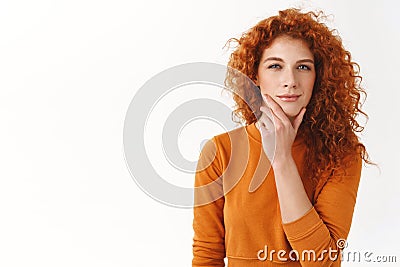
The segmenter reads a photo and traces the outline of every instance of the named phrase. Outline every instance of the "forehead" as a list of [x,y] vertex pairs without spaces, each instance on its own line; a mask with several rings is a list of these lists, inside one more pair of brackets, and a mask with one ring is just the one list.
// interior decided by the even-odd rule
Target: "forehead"
[[301,39],[297,39],[286,36],[280,36],[273,40],[273,41],[269,46],[264,49],[263,54],[263,58],[270,56],[273,56],[283,58],[289,57],[290,58],[299,58],[297,57],[305,58],[309,58],[314,59],[313,54],[309,48],[307,43]]

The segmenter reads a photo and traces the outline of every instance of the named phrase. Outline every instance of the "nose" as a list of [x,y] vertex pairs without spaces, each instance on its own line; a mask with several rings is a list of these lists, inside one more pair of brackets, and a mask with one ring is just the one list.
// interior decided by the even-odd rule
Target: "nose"
[[283,81],[283,86],[286,88],[296,88],[298,86],[296,76],[293,70],[288,69],[284,72]]

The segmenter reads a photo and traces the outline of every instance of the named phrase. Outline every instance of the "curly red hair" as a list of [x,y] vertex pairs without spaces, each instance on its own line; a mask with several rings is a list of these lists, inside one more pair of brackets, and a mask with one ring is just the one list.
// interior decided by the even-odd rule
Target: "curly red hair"
[[[361,110],[361,94],[367,95],[360,85],[362,78],[359,74],[359,65],[352,61],[350,52],[345,50],[340,37],[336,34],[336,30],[331,30],[321,21],[327,18],[322,11],[301,13],[299,9],[280,10],[278,15],[262,20],[242,35],[240,39],[232,38],[226,43],[236,42],[237,46],[234,52],[230,55],[225,83],[226,87],[233,91],[233,98],[236,104],[233,114],[248,125],[258,120],[262,114],[259,108],[263,102],[260,91],[254,84],[262,53],[273,41],[277,37],[283,35],[298,39],[304,40],[313,54],[315,60],[316,78],[311,98],[298,133],[304,138],[307,149],[304,164],[305,175],[317,182],[319,177],[323,174],[336,174],[344,170],[343,165],[350,162],[348,156],[352,158],[361,157],[366,163],[373,164],[369,159],[365,146],[361,143],[355,133],[363,131],[364,127],[360,126],[356,119],[357,115],[362,114],[368,119],[367,114]],[[238,78],[237,71],[248,76],[248,81]]]

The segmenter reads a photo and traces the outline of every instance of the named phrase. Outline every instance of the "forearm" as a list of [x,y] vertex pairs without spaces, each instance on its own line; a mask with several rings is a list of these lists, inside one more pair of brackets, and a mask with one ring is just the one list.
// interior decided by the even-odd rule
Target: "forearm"
[[273,166],[278,197],[279,199],[280,208],[282,220],[282,223],[288,223],[293,221],[301,217],[308,211],[313,207],[309,199],[305,190],[300,176],[297,169],[294,159],[291,156],[284,160],[274,161]]
[[[315,252],[315,259],[308,259],[300,257],[299,259],[302,266],[330,266],[332,262],[328,257],[321,256],[322,250],[327,250],[335,245],[325,224],[322,224],[317,214],[315,217],[315,211],[311,210],[313,206],[310,201],[305,190],[300,176],[298,172],[297,167],[292,157],[289,157],[283,161],[276,162],[273,166],[282,220],[282,224],[286,226],[285,230],[292,247],[302,255],[303,250],[310,250]],[[293,226],[299,223],[298,219],[302,220],[303,228],[297,228],[293,231]],[[304,218],[306,218],[307,223],[304,225]],[[291,228],[287,230],[289,224]],[[311,233],[309,229],[314,229]]]
[[[331,266],[332,262],[337,261],[338,252],[341,249],[337,246],[339,241],[347,238],[351,224],[360,176],[361,168],[361,157],[346,170],[346,176],[342,177],[332,176],[325,182],[316,202],[312,205],[309,200],[296,166],[292,157],[282,160],[278,160],[274,162],[273,166],[282,219],[282,225],[288,240],[292,248],[299,252],[307,251],[311,251],[315,252],[316,260],[299,259],[302,266]],[[327,255],[327,252],[334,254]]]

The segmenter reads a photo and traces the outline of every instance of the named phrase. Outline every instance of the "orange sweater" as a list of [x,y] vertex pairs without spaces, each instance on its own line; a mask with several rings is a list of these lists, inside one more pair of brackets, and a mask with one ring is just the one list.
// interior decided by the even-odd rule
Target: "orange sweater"
[[[304,187],[313,207],[300,218],[290,223],[282,224],[273,170],[262,148],[260,133],[254,123],[213,137],[204,146],[200,154],[195,177],[195,186],[214,185],[200,190],[196,188],[193,225],[194,233],[192,266],[225,266],[223,258],[227,257],[229,267],[274,266],[340,266],[340,251],[337,245],[338,240],[347,238],[351,224],[361,172],[361,158],[356,159],[341,177],[335,176],[322,176],[316,186],[307,179],[302,178]],[[306,145],[297,136],[291,150],[300,175],[302,174],[302,162]]]

